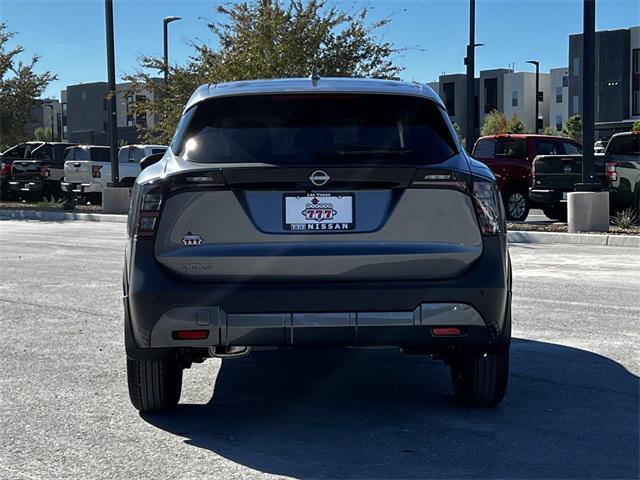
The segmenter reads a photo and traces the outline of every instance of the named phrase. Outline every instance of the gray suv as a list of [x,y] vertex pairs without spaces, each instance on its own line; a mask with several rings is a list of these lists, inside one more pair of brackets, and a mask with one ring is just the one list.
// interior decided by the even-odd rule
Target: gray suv
[[464,405],[490,407],[500,403],[506,390],[511,329],[511,274],[502,204],[492,171],[463,152],[440,98],[428,86],[385,80],[316,78],[237,82],[199,87],[189,100],[169,150],[159,162],[142,171],[133,188],[123,281],[128,382],[131,401],[140,412],[172,409],[179,401],[183,369],[208,357],[232,357],[247,354],[251,348],[342,347],[396,346],[408,353],[428,354],[450,365],[455,398]]

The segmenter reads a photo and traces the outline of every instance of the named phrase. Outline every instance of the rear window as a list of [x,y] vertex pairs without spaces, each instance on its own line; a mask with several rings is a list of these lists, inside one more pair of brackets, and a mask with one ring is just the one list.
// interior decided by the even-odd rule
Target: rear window
[[138,147],[125,147],[120,150],[118,159],[119,163],[134,162],[138,162],[145,157],[145,152],[144,148]]
[[110,149],[107,147],[102,148],[100,147],[91,147],[89,148],[91,159],[92,161],[109,163],[111,161],[110,156]]
[[495,157],[518,158],[527,158],[527,152],[526,143],[525,139],[511,138],[507,138],[503,139],[497,139],[495,142]]
[[415,97],[382,95],[320,94],[304,95],[261,95],[215,99],[201,103],[185,114],[172,145],[173,151],[192,162],[233,163],[262,162],[280,164],[314,163],[322,161],[413,164],[438,163],[456,153],[455,143],[443,112],[430,100]]
[[151,153],[151,155],[160,154],[161,152],[163,155],[166,150],[166,148],[152,148]]
[[64,158],[65,161],[74,160],[85,161],[90,159],[88,151],[84,148],[78,147],[70,147],[65,151]]
[[480,139],[477,143],[474,149],[473,154],[474,157],[480,159],[489,159],[494,157],[495,151],[495,144],[493,140],[489,139]]
[[635,135],[622,135],[610,138],[606,154],[617,155],[640,155],[640,135]]

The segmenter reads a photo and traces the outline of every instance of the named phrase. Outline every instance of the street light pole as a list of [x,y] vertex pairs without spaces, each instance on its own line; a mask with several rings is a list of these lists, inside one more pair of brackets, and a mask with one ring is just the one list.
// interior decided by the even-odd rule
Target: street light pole
[[584,0],[583,27],[583,74],[582,78],[583,104],[583,113],[582,117],[583,133],[582,181],[583,185],[594,184],[593,177],[594,143],[594,124],[595,120],[594,109],[595,57],[595,0]]
[[470,0],[469,19],[469,42],[465,59],[466,69],[466,148],[468,153],[472,152],[475,136],[475,127],[474,123],[475,117],[475,87],[474,89],[475,76],[475,0]]
[[168,24],[181,19],[182,18],[174,16],[170,16],[163,19],[163,39],[164,55],[163,59],[164,75],[164,82],[166,86],[168,79],[169,64],[168,57]]
[[108,115],[107,119],[111,161],[112,169],[112,182],[113,186],[118,186],[119,182],[118,148],[117,131],[117,112],[116,97],[115,74],[114,32],[113,19],[113,0],[105,0],[106,43],[107,47],[108,93],[107,111]]
[[539,78],[540,73],[539,70],[539,61],[531,60],[526,62],[535,66],[535,113],[534,130],[537,135],[539,132],[538,124],[539,114],[539,99],[540,101]]

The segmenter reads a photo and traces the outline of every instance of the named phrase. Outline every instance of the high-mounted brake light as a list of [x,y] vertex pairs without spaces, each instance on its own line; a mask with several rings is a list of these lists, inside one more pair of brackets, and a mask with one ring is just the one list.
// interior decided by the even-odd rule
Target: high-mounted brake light
[[92,165],[92,177],[95,178],[100,178],[101,176],[101,172],[102,166],[100,165]]
[[605,165],[605,176],[608,181],[615,181],[618,179],[618,175],[617,168],[619,166],[619,162],[606,162]]

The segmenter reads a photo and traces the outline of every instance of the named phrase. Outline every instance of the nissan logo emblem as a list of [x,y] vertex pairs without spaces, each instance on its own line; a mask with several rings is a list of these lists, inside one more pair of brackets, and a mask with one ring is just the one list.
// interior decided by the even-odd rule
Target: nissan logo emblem
[[309,177],[309,179],[313,185],[318,186],[322,186],[326,184],[327,184],[330,179],[329,175],[325,172],[321,170],[315,170]]
[[564,172],[567,174],[572,172],[572,167],[570,165],[566,165],[564,168]]

